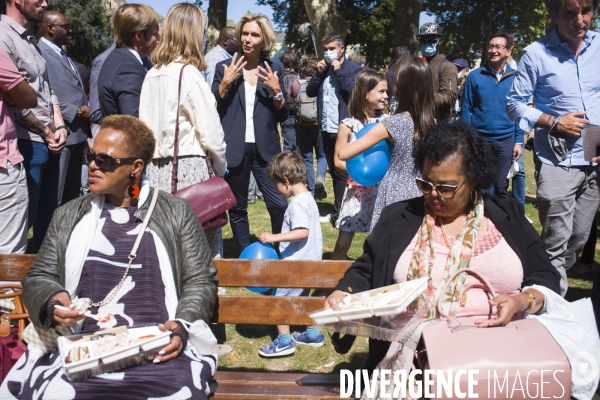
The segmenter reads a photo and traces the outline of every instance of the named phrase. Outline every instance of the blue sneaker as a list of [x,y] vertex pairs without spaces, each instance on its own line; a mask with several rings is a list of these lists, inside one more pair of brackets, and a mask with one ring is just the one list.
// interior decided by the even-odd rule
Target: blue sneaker
[[324,345],[324,335],[320,333],[314,338],[309,335],[307,331],[300,333],[296,333],[292,335],[293,341],[299,344],[305,345],[313,347],[320,347]]
[[295,353],[295,347],[294,340],[291,340],[287,343],[280,343],[279,338],[277,338],[267,346],[261,347],[258,352],[260,356],[267,357],[277,357],[289,355]]

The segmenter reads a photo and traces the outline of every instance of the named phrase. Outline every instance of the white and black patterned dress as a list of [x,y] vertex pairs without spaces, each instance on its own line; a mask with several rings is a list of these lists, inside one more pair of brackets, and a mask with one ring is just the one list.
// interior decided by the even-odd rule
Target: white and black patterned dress
[[[363,232],[369,232],[376,198],[378,190],[378,185],[370,186],[363,186],[349,183],[346,188],[342,202],[336,227],[341,231],[356,233]],[[350,128],[351,132],[348,143],[356,142],[356,134],[367,124],[382,120],[388,116],[383,115],[377,118],[372,118],[365,122],[352,117],[344,119],[341,123]]]
[[[174,360],[156,364],[147,362],[134,367],[75,382],[69,381],[62,371],[58,350],[46,355],[31,347],[12,369],[0,390],[0,399],[95,399],[99,398],[122,399],[207,399],[208,385],[216,371],[216,359],[211,356],[198,357],[188,348]],[[107,323],[101,323],[89,318],[85,320],[83,331],[104,329],[119,325],[129,326],[164,323],[168,318],[165,300],[165,289],[152,233],[147,229],[140,244],[136,258],[120,291],[111,302],[100,308],[91,308],[92,313],[107,312],[116,316]],[[121,280],[128,261],[128,257],[143,222],[134,216],[137,207],[120,208],[105,204],[92,245],[85,260],[77,292],[79,298],[89,297],[95,302],[101,301]]]

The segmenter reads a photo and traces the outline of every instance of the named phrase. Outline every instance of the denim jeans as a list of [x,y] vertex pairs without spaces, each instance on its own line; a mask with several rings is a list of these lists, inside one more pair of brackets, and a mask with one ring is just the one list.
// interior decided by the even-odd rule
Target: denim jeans
[[322,137],[318,128],[298,127],[296,129],[296,141],[299,149],[304,159],[307,170],[307,178],[308,188],[314,196],[315,186],[314,165],[313,148],[317,159],[317,176],[324,179],[327,171],[327,162],[323,148],[323,144]]
[[248,189],[248,200],[251,201],[255,200],[258,198],[262,199],[264,197],[263,196],[257,185],[256,180],[253,173],[251,171],[250,176],[250,181]]
[[498,197],[503,198],[507,198],[508,194],[507,190],[508,184],[507,176],[512,163],[512,157],[514,146],[514,138],[510,137],[510,138],[500,140],[493,142],[488,142],[492,148],[496,157],[496,165],[497,173],[496,180],[489,192],[490,194],[494,194]]
[[525,203],[525,193],[526,181],[524,167],[524,151],[522,155],[518,161],[519,168],[519,172],[513,177],[512,182],[512,195],[513,199],[518,200],[524,207]]
[[297,147],[296,142],[295,118],[293,117],[288,118],[285,122],[281,123],[281,128],[283,140],[283,151],[295,151]]
[[44,167],[48,159],[48,148],[46,144],[23,139],[18,139],[18,145],[19,151],[22,155],[24,159],[23,164],[25,168],[27,180],[27,185],[29,197],[28,218],[28,229],[34,225],[36,219],[38,206],[38,201],[40,194],[41,180]]

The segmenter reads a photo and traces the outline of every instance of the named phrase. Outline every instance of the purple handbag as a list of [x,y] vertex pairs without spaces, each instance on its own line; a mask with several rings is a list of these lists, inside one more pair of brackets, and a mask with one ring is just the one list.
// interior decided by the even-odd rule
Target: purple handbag
[[176,196],[186,199],[192,206],[205,231],[213,230],[226,225],[228,221],[227,211],[238,203],[229,186],[225,180],[219,177],[215,176],[210,155],[206,151],[206,160],[210,179],[195,184],[177,191],[178,149],[179,123],[179,108],[183,70],[188,65],[184,65],[181,70],[179,78],[178,95],[177,113],[174,142],[174,151],[172,172],[171,193]]

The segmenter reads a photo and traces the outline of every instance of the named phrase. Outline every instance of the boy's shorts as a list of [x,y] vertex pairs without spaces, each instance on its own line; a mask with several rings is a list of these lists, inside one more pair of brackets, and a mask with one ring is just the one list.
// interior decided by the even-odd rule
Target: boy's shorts
[[294,288],[277,288],[277,289],[273,291],[273,296],[289,296],[291,297],[306,296],[310,293],[310,289]]

